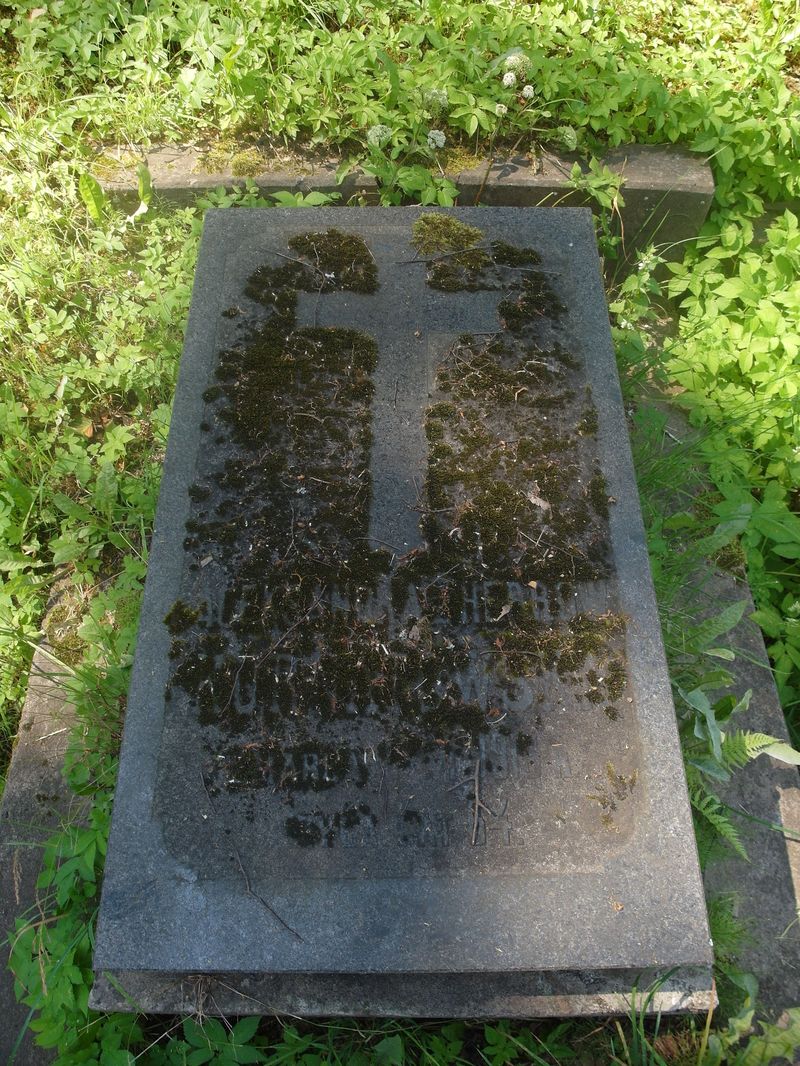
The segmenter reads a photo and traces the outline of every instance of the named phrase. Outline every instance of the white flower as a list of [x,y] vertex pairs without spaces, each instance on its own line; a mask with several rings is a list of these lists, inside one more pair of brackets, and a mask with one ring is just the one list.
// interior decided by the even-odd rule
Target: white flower
[[449,105],[447,92],[439,88],[430,88],[423,95],[423,104],[429,111],[436,112],[446,111]]
[[535,94],[535,90],[532,84],[527,84],[523,86],[521,92],[522,96],[527,100],[529,100],[533,98]]
[[427,136],[427,143],[429,148],[434,149],[440,149],[444,147],[446,141],[445,134],[439,130],[430,130]]
[[495,112],[498,117],[502,117],[506,115],[508,110],[507,106],[501,103],[498,103],[495,108]]
[[527,59],[523,54],[515,53],[506,58],[504,64],[506,70],[508,71],[521,72],[527,67]]
[[388,142],[392,134],[391,128],[383,124],[376,124],[369,129],[367,133],[367,143],[371,146],[381,148]]
[[507,71],[503,76],[502,80],[503,86],[507,88],[511,88],[515,86],[517,81],[516,74],[512,71]]

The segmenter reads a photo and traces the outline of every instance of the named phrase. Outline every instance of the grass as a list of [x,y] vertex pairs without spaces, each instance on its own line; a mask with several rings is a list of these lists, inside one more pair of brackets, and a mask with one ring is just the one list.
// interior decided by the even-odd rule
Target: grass
[[[60,1062],[240,1062],[239,1044],[274,1062],[654,1062],[699,1063],[704,1025],[686,1021],[656,1035],[635,1015],[623,1030],[572,1023],[526,1026],[265,1024],[260,1032],[91,1015],[84,1004],[91,968],[91,935],[148,542],[194,263],[205,206],[256,202],[252,193],[213,195],[179,211],[151,201],[149,211],[130,221],[79,183],[105,145],[119,143],[135,157],[143,143],[191,138],[247,150],[337,151],[361,159],[379,177],[385,201],[448,199],[437,168],[449,152],[480,153],[493,144],[569,148],[591,155],[619,142],[679,142],[711,158],[718,190],[704,237],[673,273],[671,294],[683,304],[675,337],[653,346],[650,326],[660,307],[655,257],[609,291],[620,363],[636,403],[647,383],[679,379],[699,444],[664,454],[664,428],[653,409],[643,405],[633,432],[650,545],[687,757],[714,758],[717,773],[730,773],[741,756],[696,722],[726,724],[730,702],[697,711],[720,660],[678,594],[707,555],[723,552],[751,573],[786,707],[796,718],[800,667],[796,509],[797,358],[790,345],[797,322],[798,237],[787,218],[760,249],[751,243],[751,225],[768,203],[800,193],[797,3],[705,1],[690,6],[638,0],[617,4],[431,3],[423,21],[414,0],[290,0],[198,5],[172,0],[141,5],[63,0],[42,5],[29,1],[0,7],[4,103],[0,103],[0,337],[0,435],[0,756],[8,755],[26,682],[27,667],[54,574],[67,570],[87,605],[78,630],[86,650],[70,683],[82,723],[67,764],[70,783],[90,804],[89,821],[65,827],[47,849],[41,889],[50,919],[21,928],[12,962],[41,1038],[60,1050]],[[713,1027],[706,1062],[751,1062],[767,1047],[790,1061],[797,1031],[759,1030],[747,1051],[751,987],[737,971],[731,910],[720,905],[711,912],[729,987],[732,1023]],[[728,831],[708,777],[695,777],[701,848]],[[704,492],[692,474],[710,462],[715,489]],[[586,192],[613,199],[601,170]],[[602,235],[609,257],[617,250],[613,220]],[[508,59],[515,55],[516,86],[503,86]],[[726,644],[729,618],[718,619],[714,642]],[[446,148],[430,147],[429,130],[445,132]],[[747,346],[758,350],[758,366],[740,357]],[[758,302],[749,301],[751,278],[758,284]]]

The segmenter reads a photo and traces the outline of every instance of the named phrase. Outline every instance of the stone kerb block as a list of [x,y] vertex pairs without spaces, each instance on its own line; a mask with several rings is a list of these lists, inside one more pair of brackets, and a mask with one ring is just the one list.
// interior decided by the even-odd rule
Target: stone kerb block
[[[697,236],[707,216],[715,192],[711,168],[702,157],[674,146],[629,145],[612,150],[602,162],[624,178],[619,219],[625,245],[625,262],[629,262],[652,242],[659,244],[667,259],[680,259],[685,242]],[[547,151],[536,157],[521,155],[494,161],[482,160],[474,168],[447,172],[458,187],[460,204],[522,207],[595,206],[585,195],[570,188],[566,182],[576,161],[586,170],[586,162],[575,155],[561,155]],[[197,194],[219,186],[243,185],[247,179],[233,175],[228,167],[214,174],[204,169],[202,154],[196,148],[164,147],[147,152],[146,159],[156,191],[165,198],[189,204]],[[302,192],[317,191],[340,194],[343,202],[356,198],[367,204],[378,204],[378,191],[374,177],[355,169],[339,185],[336,178],[337,160],[309,164],[301,169],[281,168],[266,170],[252,178],[264,195],[280,191]],[[106,192],[135,207],[136,183],[134,170],[122,166],[118,175],[103,182]]]

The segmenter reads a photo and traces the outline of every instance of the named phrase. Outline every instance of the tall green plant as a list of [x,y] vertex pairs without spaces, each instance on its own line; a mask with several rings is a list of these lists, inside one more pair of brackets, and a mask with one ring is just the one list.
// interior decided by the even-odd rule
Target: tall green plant
[[[682,264],[671,264],[670,294],[681,301],[682,316],[678,340],[670,347],[667,369],[684,390],[679,399],[688,410],[693,423],[704,430],[704,452],[711,472],[723,495],[716,508],[720,521],[741,537],[758,611],[756,617],[766,633],[781,698],[788,710],[800,704],[800,518],[797,514],[800,465],[800,232],[796,216],[788,211],[768,229],[763,246],[753,248],[753,225],[744,219],[726,224],[712,246],[701,246]],[[742,474],[749,486],[742,488]]]

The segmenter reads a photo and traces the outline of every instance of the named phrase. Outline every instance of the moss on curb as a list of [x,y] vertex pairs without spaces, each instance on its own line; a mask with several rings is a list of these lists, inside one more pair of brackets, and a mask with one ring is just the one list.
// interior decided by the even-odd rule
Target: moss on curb
[[236,152],[230,159],[230,165],[231,173],[235,176],[247,176],[254,177],[262,173],[267,169],[265,160],[261,152],[257,148],[251,147]]

